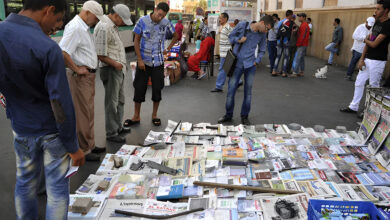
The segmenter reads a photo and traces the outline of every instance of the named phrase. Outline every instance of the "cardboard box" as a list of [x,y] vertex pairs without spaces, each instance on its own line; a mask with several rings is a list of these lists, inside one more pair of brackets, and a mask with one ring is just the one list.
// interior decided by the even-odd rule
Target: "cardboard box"
[[171,84],[173,84],[180,80],[181,74],[180,63],[177,61],[165,61],[164,63],[165,71],[166,69],[165,74],[168,75],[169,75],[170,83]]

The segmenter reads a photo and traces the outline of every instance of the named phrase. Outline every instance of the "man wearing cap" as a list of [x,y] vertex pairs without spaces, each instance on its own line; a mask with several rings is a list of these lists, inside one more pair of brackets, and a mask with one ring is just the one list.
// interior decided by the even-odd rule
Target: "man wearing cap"
[[124,75],[126,72],[126,56],[124,47],[119,35],[118,26],[132,25],[132,21],[130,19],[130,10],[125,4],[117,4],[112,9],[109,15],[105,16],[95,27],[94,34],[96,50],[100,63],[100,77],[103,83],[105,90],[105,116],[106,138],[107,140],[120,143],[125,141],[125,137],[121,135],[131,130],[122,128],[122,122],[125,102],[123,85],[124,81]]
[[359,25],[355,30],[352,36],[352,38],[355,40],[351,49],[352,53],[352,57],[350,62],[346,76],[346,79],[353,82],[352,77],[353,73],[355,69],[356,65],[360,58],[363,52],[365,45],[364,41],[370,33],[370,31],[375,22],[375,18],[373,17],[368,17],[365,23]]
[[[161,126],[161,121],[157,116],[160,101],[162,100],[161,93],[164,86],[164,56],[173,46],[177,42],[178,36],[172,24],[165,17],[169,10],[169,4],[162,2],[160,2],[151,14],[140,18],[134,28],[135,37],[134,46],[137,58],[137,67],[134,82],[133,80],[134,92],[134,113],[132,119],[127,119],[124,124],[124,127],[128,127],[140,123],[140,115],[141,105],[145,100],[145,96],[147,89],[148,78],[151,77],[152,85],[152,98],[153,104],[152,123],[156,126]],[[167,32],[173,34],[173,38],[167,49],[164,49],[165,36]]]
[[95,25],[99,20],[103,19],[103,10],[100,4],[95,1],[87,1],[84,4],[80,13],[73,18],[65,27],[63,37],[59,44],[62,50],[67,68],[67,75],[75,109],[78,139],[80,147],[84,152],[88,161],[98,161],[99,157],[97,153],[104,151],[104,148],[95,148],[94,131],[94,107],[95,85],[95,74],[98,63],[98,59],[95,48],[93,36],[90,31],[90,27]]
[[297,41],[296,42],[297,50],[294,59],[292,67],[293,69],[293,73],[291,77],[301,76],[302,78],[304,75],[304,69],[305,67],[304,58],[306,54],[306,50],[308,46],[309,42],[310,34],[310,28],[307,22],[306,21],[306,14],[304,13],[300,13],[296,16],[298,16],[298,21],[302,23],[301,24],[298,31]]

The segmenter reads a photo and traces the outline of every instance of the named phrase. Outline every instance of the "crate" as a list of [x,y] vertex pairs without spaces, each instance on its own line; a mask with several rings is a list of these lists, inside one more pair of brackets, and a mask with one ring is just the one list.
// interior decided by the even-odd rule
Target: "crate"
[[343,213],[343,217],[347,216],[354,213],[366,213],[370,215],[370,220],[390,220],[390,218],[384,213],[377,209],[375,205],[371,202],[355,201],[342,201],[320,200],[314,200],[309,200],[308,215],[308,220],[319,220],[322,216],[320,211],[324,209],[337,210]]

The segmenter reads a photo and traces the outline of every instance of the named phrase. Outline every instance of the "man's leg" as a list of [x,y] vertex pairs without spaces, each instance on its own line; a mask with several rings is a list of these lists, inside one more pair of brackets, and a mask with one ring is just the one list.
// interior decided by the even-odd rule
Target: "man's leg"
[[122,84],[122,73],[117,71],[113,68],[108,66],[100,69],[100,77],[103,83],[105,90],[105,101],[104,99],[105,107],[105,117],[106,137],[112,137],[118,135],[118,131],[121,126],[121,120],[119,117],[118,107],[119,105],[119,95]]
[[277,73],[278,72],[279,64],[281,60],[283,51],[284,48],[283,48],[282,44],[278,44],[280,45],[277,45],[277,53],[274,64],[273,73]]
[[148,80],[150,75],[151,67],[145,66],[146,70],[147,71],[140,70],[138,67],[136,70],[135,78],[133,82],[134,92],[134,99],[133,97],[134,105],[134,112],[133,116],[131,120],[134,122],[140,121],[140,115],[141,103],[145,101],[145,95],[146,93]]
[[16,174],[15,197],[15,202],[16,214],[18,219],[28,219],[34,220],[38,218],[38,211],[37,190],[42,163],[42,152],[37,142],[37,138],[29,137],[18,137],[17,134],[14,138],[14,146],[16,158],[16,166],[17,170]]
[[119,90],[118,101],[117,112],[117,116],[119,124],[119,129],[123,128],[122,127],[122,123],[121,125],[123,119],[124,113],[125,98],[124,93],[124,73],[121,73],[121,75],[119,85]]
[[298,73],[300,64],[302,57],[302,50],[301,48],[303,47],[298,47],[295,55],[294,58],[292,66],[293,73]]
[[287,68],[290,55],[290,51],[287,45],[287,43],[284,44],[284,50],[283,67],[282,71],[284,75],[285,74],[287,73]]
[[42,147],[44,154],[44,161],[46,181],[47,193],[46,219],[67,219],[67,215],[69,203],[69,179],[65,177],[67,172],[69,168],[70,158],[63,145],[61,141],[57,135],[49,135],[42,138]]
[[334,63],[333,62],[334,53],[336,53],[335,50],[337,48],[334,48],[335,44],[336,43],[332,43],[328,44],[325,48],[325,50],[329,51],[330,53],[328,60],[328,63],[330,64]]
[[300,52],[300,57],[299,70],[300,68],[299,73],[299,75],[300,73],[302,77],[303,76],[305,68],[305,59],[307,47],[305,46],[300,47],[301,51]]
[[159,104],[162,99],[162,95],[161,92],[164,87],[164,66],[162,65],[157,67],[156,68],[155,66],[151,72],[152,86],[152,94],[153,108],[152,119],[156,119],[158,118],[157,115]]
[[354,71],[357,63],[359,60],[362,54],[354,50],[352,52],[353,55],[350,62],[347,73],[347,76],[352,77]]
[[385,69],[386,61],[368,60],[366,62],[370,63],[371,68],[369,74],[369,83],[371,87],[376,88],[380,87],[380,81],[381,81],[384,70]]
[[353,99],[349,106],[350,109],[354,111],[358,111],[361,98],[362,98],[364,91],[365,84],[368,78],[372,67],[367,63],[367,59],[365,59],[366,66],[365,70],[360,71],[356,79],[355,83],[355,87]]
[[287,67],[287,73],[291,73],[292,65],[293,65],[293,61],[295,57],[297,49],[297,47],[295,46],[291,46],[287,48],[289,48],[289,59]]
[[243,73],[244,68],[242,67],[236,67],[233,75],[229,80],[228,86],[228,90],[226,102],[226,116],[230,118],[232,118],[233,117],[234,105],[235,94],[237,90],[239,82]]
[[251,101],[252,87],[256,70],[256,66],[254,66],[250,68],[244,70],[244,78],[245,82],[244,89],[244,97],[242,106],[241,111],[241,117],[243,118],[247,118],[249,114],[251,107]]
[[221,90],[223,90],[223,87],[226,80],[226,74],[223,69],[223,66],[225,61],[225,57],[220,57],[220,63],[218,76],[216,81],[216,85],[215,88]]

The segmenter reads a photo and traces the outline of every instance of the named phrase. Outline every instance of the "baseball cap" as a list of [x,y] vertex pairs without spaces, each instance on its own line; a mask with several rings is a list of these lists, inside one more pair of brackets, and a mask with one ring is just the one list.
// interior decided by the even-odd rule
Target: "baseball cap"
[[374,27],[375,22],[375,18],[373,17],[369,17],[368,19],[367,17],[367,22],[368,26],[372,27],[373,25]]
[[82,10],[85,10],[90,12],[96,16],[99,20],[102,20],[103,18],[103,9],[101,5],[98,2],[90,0],[90,1],[85,2],[83,5]]
[[304,13],[298,13],[297,16],[300,17],[306,17],[308,16]]
[[128,7],[126,5],[122,4],[118,4],[114,6],[113,9],[121,18],[126,25],[131,25],[133,24],[130,18],[130,11]]

